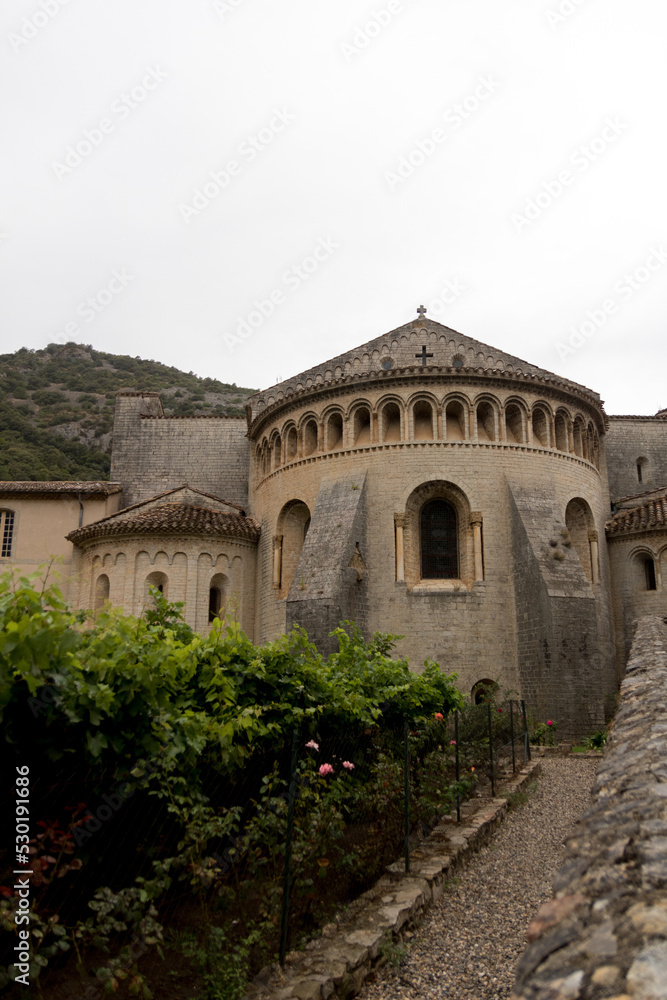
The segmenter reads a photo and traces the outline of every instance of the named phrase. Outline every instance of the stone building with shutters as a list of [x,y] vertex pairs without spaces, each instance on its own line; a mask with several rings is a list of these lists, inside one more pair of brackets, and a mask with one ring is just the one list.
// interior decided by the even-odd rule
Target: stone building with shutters
[[[335,647],[329,633],[343,620],[354,620],[366,635],[376,630],[401,635],[397,650],[418,670],[429,657],[457,675],[460,688],[473,697],[480,682],[496,680],[563,724],[563,731],[587,733],[601,725],[613,704],[635,618],[646,610],[667,612],[667,524],[667,411],[652,417],[608,417],[598,393],[436,323],[420,313],[417,319],[249,398],[245,418],[165,418],[157,394],[122,391],[117,398],[107,509],[73,521],[58,542],[70,546],[66,564],[70,599],[79,607],[97,607],[106,600],[139,614],[154,583],[172,600],[185,601],[188,622],[203,632],[220,616],[236,617],[255,642],[264,642],[299,624],[325,653]],[[14,538],[1,559],[20,562],[25,500],[18,484],[0,485],[1,528],[12,519]],[[40,484],[46,499],[49,489],[68,484]]]

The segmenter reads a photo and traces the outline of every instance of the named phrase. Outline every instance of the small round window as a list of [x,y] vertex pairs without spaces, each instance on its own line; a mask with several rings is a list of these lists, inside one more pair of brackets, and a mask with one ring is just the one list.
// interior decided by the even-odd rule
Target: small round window
[[453,358],[452,367],[459,369],[464,367],[464,359],[458,355]]
[[381,363],[384,370],[391,370],[393,367],[393,360],[390,358],[384,358]]

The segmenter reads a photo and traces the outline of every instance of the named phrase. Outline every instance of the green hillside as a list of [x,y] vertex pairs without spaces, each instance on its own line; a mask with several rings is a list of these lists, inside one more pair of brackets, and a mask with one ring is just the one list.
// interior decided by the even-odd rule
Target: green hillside
[[93,350],[90,346],[68,343],[64,345],[51,344],[43,350],[21,349],[13,354],[0,355],[0,480],[67,480],[108,479],[115,396],[120,389],[138,389],[159,392],[165,412],[169,416],[243,415],[245,400],[254,390],[223,383],[211,378],[202,378],[156,362]]

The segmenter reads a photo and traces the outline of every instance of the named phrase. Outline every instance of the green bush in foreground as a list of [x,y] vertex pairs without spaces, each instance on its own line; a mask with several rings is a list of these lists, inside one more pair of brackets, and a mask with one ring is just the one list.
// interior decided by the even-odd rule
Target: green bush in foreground
[[[75,949],[82,970],[90,948],[108,950],[111,957],[96,973],[111,989],[151,995],[131,947],[119,948],[128,935],[146,947],[163,947],[162,909],[187,891],[200,916],[181,936],[182,953],[211,956],[201,969],[204,984],[215,978],[222,941],[234,957],[235,983],[246,969],[274,954],[281,893],[290,752],[295,732],[299,746],[298,787],[294,844],[294,911],[302,928],[316,925],[322,908],[322,888],[335,876],[360,885],[384,859],[379,846],[392,851],[391,824],[401,830],[402,733],[407,720],[415,763],[415,815],[430,823],[456,794],[447,781],[447,756],[452,754],[434,720],[463,705],[453,681],[431,662],[415,675],[406,660],[391,658],[395,637],[377,633],[367,642],[349,622],[336,631],[339,651],[324,659],[299,628],[262,647],[254,646],[237,625],[218,626],[207,636],[196,635],[183,621],[179,609],[154,592],[154,606],[138,619],[108,607],[95,615],[70,610],[55,587],[37,593],[27,580],[0,579],[0,716],[6,741],[20,763],[40,772],[40,793],[32,803],[31,866],[33,870],[32,979],[60,953]],[[13,932],[17,898],[1,886],[0,925]],[[92,803],[124,801],[117,817],[93,826]],[[13,857],[4,856],[2,880],[10,887]],[[5,980],[12,948],[5,950]],[[353,835],[360,822],[365,836]]]

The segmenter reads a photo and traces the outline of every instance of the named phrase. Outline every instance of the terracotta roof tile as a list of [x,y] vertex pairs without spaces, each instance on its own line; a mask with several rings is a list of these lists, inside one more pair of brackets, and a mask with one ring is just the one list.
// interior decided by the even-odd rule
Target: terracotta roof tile
[[632,508],[619,510],[607,523],[606,527],[607,535],[611,536],[651,530],[667,529],[667,496],[663,495],[646,501]]
[[89,495],[109,495],[121,492],[122,488],[121,484],[102,481],[0,481],[0,493],[25,493],[76,494],[81,493]]
[[222,512],[186,503],[173,502],[134,511],[126,517],[122,511],[117,514],[73,531],[66,538],[78,544],[95,538],[133,534],[186,534],[235,537],[257,542],[260,534],[259,524],[252,518],[233,513]]

